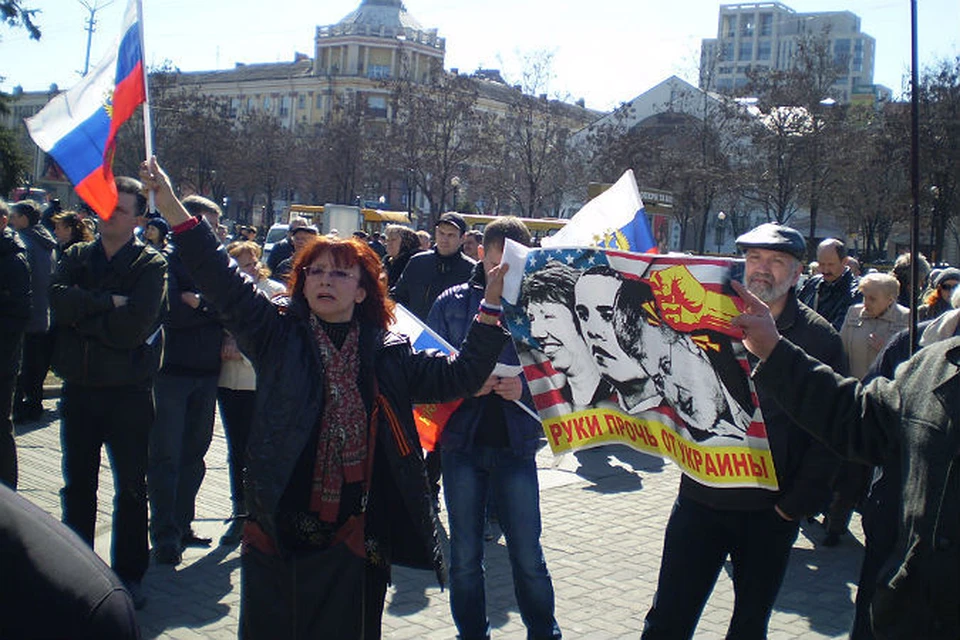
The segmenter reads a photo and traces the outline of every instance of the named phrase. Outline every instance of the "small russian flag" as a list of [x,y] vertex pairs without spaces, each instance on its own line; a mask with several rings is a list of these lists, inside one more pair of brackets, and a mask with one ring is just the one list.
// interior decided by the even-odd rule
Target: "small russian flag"
[[[408,336],[415,351],[434,349],[451,356],[459,352],[455,348],[403,306],[398,304],[395,308],[395,323],[390,327],[392,331]],[[458,399],[449,402],[437,404],[422,404],[414,406],[414,417],[422,448],[427,451],[434,451],[443,429],[450,417],[464,400]]]
[[112,166],[116,135],[120,127],[146,99],[146,90],[141,31],[142,24],[138,0],[130,0],[125,13],[119,42],[82,81],[69,90],[56,96],[37,114],[25,121],[28,131],[38,146],[53,157],[73,184],[79,196],[104,219],[109,219],[116,207],[117,195]]

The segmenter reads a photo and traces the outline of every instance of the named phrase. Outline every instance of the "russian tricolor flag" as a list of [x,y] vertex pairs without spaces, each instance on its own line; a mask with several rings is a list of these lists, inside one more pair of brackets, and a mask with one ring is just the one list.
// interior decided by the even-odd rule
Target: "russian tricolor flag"
[[38,146],[53,157],[73,184],[79,196],[104,219],[108,219],[116,208],[117,194],[112,167],[116,134],[120,127],[146,99],[145,71],[138,0],[129,0],[118,45],[79,83],[69,90],[56,96],[36,115],[26,120],[28,131]]
[[657,245],[650,228],[637,183],[632,170],[627,170],[616,183],[582,207],[559,232],[542,240],[541,247],[578,247],[593,246],[640,253],[657,253]]
[[[430,349],[434,349],[448,355],[457,355],[457,350],[407,309],[398,303],[395,308],[395,320],[390,330],[407,335],[415,351]],[[422,448],[427,451],[434,451],[443,429],[450,417],[464,400],[459,399],[439,404],[419,404],[414,406],[414,417]]]

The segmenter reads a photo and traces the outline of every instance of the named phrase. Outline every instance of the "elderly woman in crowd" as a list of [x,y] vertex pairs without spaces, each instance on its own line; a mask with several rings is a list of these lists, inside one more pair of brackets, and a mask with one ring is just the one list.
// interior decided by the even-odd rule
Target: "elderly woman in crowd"
[[391,224],[386,227],[384,231],[386,242],[386,255],[383,260],[384,267],[386,271],[388,288],[393,287],[399,279],[409,259],[420,250],[420,240],[416,233],[411,229],[405,226],[397,224]]
[[841,337],[845,352],[848,358],[850,374],[862,380],[881,349],[892,336],[906,327],[909,321],[909,310],[897,303],[900,285],[895,277],[888,274],[872,273],[862,277],[858,288],[863,295],[864,302],[851,306],[848,310],[841,329]]
[[141,166],[141,178],[156,194],[157,206],[173,227],[183,262],[252,363],[258,376],[253,422],[245,457],[245,496],[248,518],[242,535],[240,636],[246,638],[377,638],[391,562],[435,570],[442,581],[442,563],[436,524],[412,412],[412,403],[448,401],[478,392],[492,371],[509,334],[500,326],[498,312],[505,268],[495,266],[488,275],[484,301],[458,356],[450,359],[436,352],[414,352],[406,338],[387,331],[393,315],[378,257],[362,240],[314,238],[298,255],[291,273],[288,307],[281,309],[262,296],[232,268],[209,227],[195,223],[174,195],[169,180],[153,159]]
[[[848,310],[841,328],[841,337],[845,353],[848,359],[850,374],[860,379],[866,375],[877,355],[887,342],[897,333],[909,325],[909,309],[897,303],[901,283],[891,274],[870,273],[862,277],[858,287],[863,296],[863,303],[851,306]],[[825,546],[836,546],[847,531],[852,511],[866,490],[871,471],[870,467],[848,461],[842,461],[833,480],[831,501],[827,511],[825,522],[826,535],[821,543]]]

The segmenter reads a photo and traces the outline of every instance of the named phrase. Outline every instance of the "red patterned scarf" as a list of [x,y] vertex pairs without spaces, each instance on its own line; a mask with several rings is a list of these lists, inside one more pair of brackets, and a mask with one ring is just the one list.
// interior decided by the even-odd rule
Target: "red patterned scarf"
[[319,433],[309,510],[317,512],[321,521],[335,523],[338,518],[342,484],[364,481],[367,452],[367,416],[358,385],[359,367],[359,332],[357,323],[352,325],[341,348],[337,349],[318,320],[311,314],[311,324],[323,361],[325,374],[324,385],[325,400]]

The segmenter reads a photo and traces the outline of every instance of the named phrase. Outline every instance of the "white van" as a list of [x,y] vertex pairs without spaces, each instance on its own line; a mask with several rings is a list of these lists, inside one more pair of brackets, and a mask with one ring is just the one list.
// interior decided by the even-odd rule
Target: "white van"
[[288,224],[283,223],[279,223],[271,226],[264,240],[263,253],[262,262],[266,263],[274,245],[287,237]]

